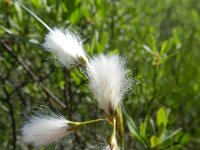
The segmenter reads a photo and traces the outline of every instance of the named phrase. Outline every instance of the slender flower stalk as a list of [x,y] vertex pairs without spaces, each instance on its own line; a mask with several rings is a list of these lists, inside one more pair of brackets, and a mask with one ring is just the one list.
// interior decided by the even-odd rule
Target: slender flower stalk
[[113,121],[113,132],[109,143],[111,150],[119,150],[117,141],[116,136],[116,126],[117,126],[116,122],[116,118],[114,116]]
[[120,140],[121,149],[122,148],[124,148],[124,128],[123,119],[121,107],[118,107],[116,110],[117,122],[119,130]]
[[91,60],[89,62],[86,69],[89,79],[89,86],[100,106],[104,111],[108,117],[113,115],[116,108],[120,105],[122,101],[121,101],[123,97],[125,92],[130,88],[131,83],[127,76],[129,72],[125,67],[125,63],[123,59],[120,56],[116,55],[107,56],[103,55],[99,55],[101,56],[95,57]]
[[20,4],[24,10],[25,10],[29,13],[37,20],[47,29],[50,31],[51,30],[49,26],[40,18],[33,12],[24,5],[21,3]]
[[78,127],[89,124],[98,122],[103,121],[108,121],[105,119],[94,119],[96,120],[92,120],[81,122],[77,122],[71,121],[68,123],[74,126]]
[[61,63],[68,68],[69,68],[72,66],[77,66],[79,65],[84,66],[88,61],[85,51],[83,47],[82,41],[79,35],[79,34],[74,31],[69,29],[66,29],[63,31],[59,29],[55,28],[54,29],[49,31],[45,38],[45,42],[43,45],[45,49],[54,53],[56,53],[55,54],[60,62]]

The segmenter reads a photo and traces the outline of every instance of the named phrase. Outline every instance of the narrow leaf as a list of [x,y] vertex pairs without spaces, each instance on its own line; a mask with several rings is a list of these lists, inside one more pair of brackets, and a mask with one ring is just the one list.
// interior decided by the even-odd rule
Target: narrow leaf
[[167,112],[165,107],[161,107],[158,111],[156,115],[156,119],[158,127],[161,128],[163,125],[164,130],[166,128],[168,120],[168,117]]

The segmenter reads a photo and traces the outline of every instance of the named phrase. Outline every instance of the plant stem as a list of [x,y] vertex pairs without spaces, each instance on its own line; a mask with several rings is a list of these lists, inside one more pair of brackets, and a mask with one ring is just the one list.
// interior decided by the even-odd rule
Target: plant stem
[[25,6],[22,4],[20,4],[23,9],[24,9],[34,17],[45,27],[47,28],[45,29],[49,29],[47,30],[51,31],[51,28],[42,20],[35,14],[29,9]]
[[120,144],[122,149],[124,149],[124,131],[123,118],[122,114],[121,107],[118,107],[116,111],[117,117],[117,122],[119,130],[120,140]]
[[112,135],[110,139],[109,143],[111,150],[118,150],[118,145],[116,137],[116,124],[117,126],[116,121],[116,117],[114,117],[113,120],[113,130]]
[[77,126],[80,126],[88,124],[102,121],[106,121],[106,119],[94,119],[96,120],[91,120],[82,122],[78,122],[70,121],[69,124]]

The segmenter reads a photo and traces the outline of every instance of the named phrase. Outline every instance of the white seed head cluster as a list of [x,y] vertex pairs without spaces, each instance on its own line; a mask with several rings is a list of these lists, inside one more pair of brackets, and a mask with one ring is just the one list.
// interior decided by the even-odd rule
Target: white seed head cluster
[[[54,53],[55,53],[58,59],[62,64],[68,68],[69,68],[74,65],[76,65],[74,66],[80,65],[83,63],[87,63],[88,60],[86,56],[80,36],[74,31],[69,30],[71,29],[66,29],[63,31],[59,29],[55,28],[49,32],[46,36],[45,38],[45,42],[43,45],[45,49]],[[82,62],[83,61],[85,62]]]
[[89,79],[89,86],[100,106],[105,112],[107,115],[111,115],[111,113],[115,111],[115,110],[118,106],[120,104],[125,92],[130,88],[131,83],[127,76],[129,72],[128,71],[125,67],[125,61],[118,55],[104,56],[106,55],[101,55],[97,57],[95,57],[91,60],[89,62],[86,69]]
[[[62,64],[68,68],[72,66],[77,66],[81,65],[86,66],[86,73],[89,80],[89,86],[99,105],[104,111],[107,116],[112,116],[118,106],[122,103],[122,99],[125,93],[130,89],[132,81],[128,77],[129,71],[125,67],[125,61],[118,55],[109,55],[111,56],[102,55],[92,58],[88,60],[79,35],[74,31],[69,30],[71,29],[62,30],[55,28],[47,34],[45,38],[45,42],[43,45],[45,49],[54,53]],[[41,145],[45,145],[50,143],[58,139],[63,137],[69,133],[72,128],[70,126],[70,121],[66,120],[63,116],[56,114],[50,110],[40,111],[29,117],[21,129],[21,131],[24,142],[37,146]],[[110,146],[106,146],[103,150],[111,150]]]
[[49,114],[45,113],[39,111],[35,114],[27,118],[27,120],[21,129],[22,137],[25,143],[31,144],[35,146],[44,145],[48,144],[62,137],[63,137],[69,133],[67,130],[68,128],[68,120],[67,120],[62,116],[56,114],[51,111]]

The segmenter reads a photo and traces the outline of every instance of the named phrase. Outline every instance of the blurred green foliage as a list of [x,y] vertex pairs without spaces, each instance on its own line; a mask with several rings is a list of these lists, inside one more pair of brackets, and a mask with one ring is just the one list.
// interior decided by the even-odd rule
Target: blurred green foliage
[[[0,0],[0,7],[0,117],[0,141],[1,149],[34,149],[30,146],[26,146],[22,141],[20,135],[20,129],[26,114],[30,113],[36,106],[45,104],[58,109],[68,118],[74,120],[86,120],[102,116],[102,110],[99,109],[87,87],[87,80],[84,76],[78,69],[74,68],[70,71],[60,65],[50,53],[43,50],[41,45],[44,41],[44,36],[48,32],[45,27],[21,7],[21,2],[51,27],[59,27],[63,28],[71,26],[75,27],[83,37],[85,48],[89,56],[97,55],[100,53],[118,53],[127,59],[127,67],[131,69],[132,75],[136,80],[133,90],[129,93],[124,101],[124,110],[128,115],[125,119],[125,149],[143,149],[149,144],[151,148],[159,148],[155,145],[160,145],[161,136],[166,138],[170,136],[167,142],[167,149],[200,149],[200,121],[198,117],[200,113],[200,60],[199,62],[200,53],[199,49],[200,45],[200,3],[196,0],[110,0],[64,0],[38,0],[22,1]],[[93,126],[87,127],[83,130],[73,134],[55,145],[49,146],[48,149],[101,149],[108,137],[110,130],[104,123]],[[56,103],[52,97],[47,94],[41,86],[41,83],[60,100],[67,106],[64,110]],[[34,74],[38,80],[35,80],[25,68],[24,63]],[[139,131],[138,137],[142,136],[142,140],[133,135],[134,131],[132,126]],[[155,133],[149,129],[155,123]],[[10,53],[6,48],[5,45],[12,49]]]
[[[183,138],[185,135],[179,139],[178,143],[174,137],[178,137],[181,135],[183,135],[183,133],[181,133],[181,128],[178,129],[174,131],[169,131],[167,130],[168,120],[168,116],[167,111],[165,107],[160,107],[156,114],[156,121],[155,121],[151,118],[148,116],[146,117],[144,121],[140,123],[138,127],[137,126],[133,120],[127,115],[127,124],[129,129],[132,136],[142,144],[144,149],[153,149],[151,150],[158,149],[176,149],[182,147],[185,143],[182,142]],[[189,142],[189,138],[191,137],[187,137],[186,142]]]

